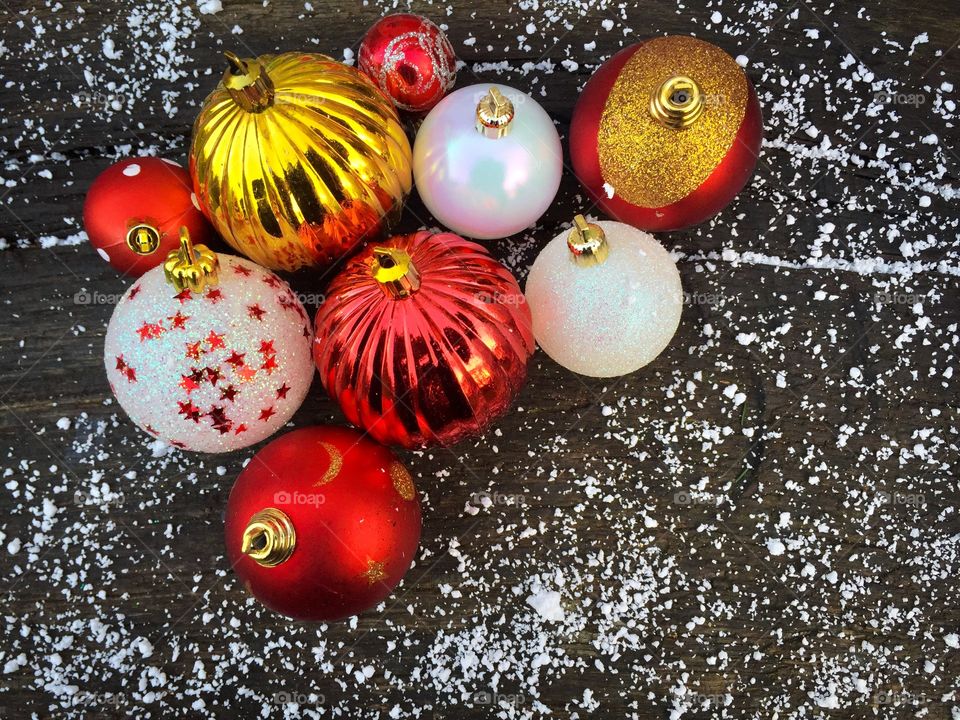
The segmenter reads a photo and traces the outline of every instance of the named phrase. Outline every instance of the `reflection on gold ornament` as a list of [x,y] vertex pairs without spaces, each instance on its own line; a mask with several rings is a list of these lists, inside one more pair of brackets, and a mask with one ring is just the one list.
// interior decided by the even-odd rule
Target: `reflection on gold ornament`
[[205,101],[193,129],[190,164],[195,192],[204,212],[227,242],[254,261],[273,269],[295,270],[303,266],[326,266],[365,243],[381,238],[399,218],[404,200],[411,189],[411,149],[392,103],[360,72],[323,55],[294,52],[243,60],[228,52],[229,65],[220,83]]

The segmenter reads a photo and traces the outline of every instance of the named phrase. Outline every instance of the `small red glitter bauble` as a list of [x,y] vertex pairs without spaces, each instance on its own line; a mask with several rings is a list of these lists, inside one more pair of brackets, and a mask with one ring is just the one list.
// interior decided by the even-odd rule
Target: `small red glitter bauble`
[[400,109],[414,113],[425,113],[435,106],[453,86],[456,78],[456,57],[452,46],[443,31],[428,19],[414,14],[401,13],[387,16],[379,20],[368,30],[361,43],[358,59],[359,66]]

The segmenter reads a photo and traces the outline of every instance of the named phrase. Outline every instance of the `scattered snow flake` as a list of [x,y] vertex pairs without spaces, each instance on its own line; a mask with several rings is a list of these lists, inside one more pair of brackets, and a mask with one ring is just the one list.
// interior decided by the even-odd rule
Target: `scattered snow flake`
[[770,554],[776,556],[783,555],[786,549],[784,544],[779,538],[771,538],[766,541],[767,550]]
[[561,602],[561,596],[559,592],[555,591],[544,591],[528,596],[526,600],[527,604],[534,608],[542,619],[552,622],[559,622],[564,620],[565,614]]

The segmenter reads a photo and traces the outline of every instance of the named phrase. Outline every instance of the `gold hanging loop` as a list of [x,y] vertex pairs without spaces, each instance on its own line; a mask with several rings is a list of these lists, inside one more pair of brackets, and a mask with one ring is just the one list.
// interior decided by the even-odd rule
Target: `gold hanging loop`
[[161,236],[159,230],[155,227],[147,223],[139,223],[132,226],[128,231],[126,237],[126,243],[130,250],[139,255],[148,255],[156,251],[159,246]]
[[294,552],[296,545],[296,533],[290,518],[281,510],[271,507],[258,512],[251,517],[243,534],[241,544],[241,552],[247,555],[263,567],[274,567],[286,561]]
[[476,108],[476,126],[478,131],[486,137],[493,139],[505,136],[508,132],[515,114],[515,110],[513,102],[505,96],[495,87],[490,87],[488,93],[482,97]]
[[216,253],[201,244],[194,246],[191,241],[187,227],[181,227],[180,234],[180,249],[170,252],[164,263],[164,271],[166,279],[180,292],[186,289],[196,293],[202,292],[207,288],[218,284],[219,261]]
[[577,215],[574,219],[574,226],[567,238],[567,244],[575,262],[585,266],[600,264],[605,261],[609,253],[609,247],[605,234],[600,226],[586,221],[583,215]]
[[684,129],[691,126],[697,121],[704,111],[705,99],[697,83],[690,77],[679,75],[670,78],[665,81],[652,93],[650,103],[650,112],[653,117],[664,126],[675,129]]
[[371,273],[373,277],[388,296],[398,299],[408,297],[420,288],[420,275],[415,265],[407,252],[399,248],[375,247],[373,251],[373,257],[371,265]]
[[252,58],[242,59],[230,51],[225,51],[224,54],[228,62],[228,66],[224,73],[223,84],[229,94],[238,105],[249,112],[261,112],[272,105],[274,98],[274,85],[258,60]]

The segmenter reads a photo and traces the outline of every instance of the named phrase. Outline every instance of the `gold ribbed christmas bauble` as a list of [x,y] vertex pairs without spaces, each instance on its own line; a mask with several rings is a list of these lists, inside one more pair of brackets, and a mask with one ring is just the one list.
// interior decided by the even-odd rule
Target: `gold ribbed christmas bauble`
[[411,188],[411,149],[392,103],[359,71],[320,54],[290,53],[242,60],[228,52],[229,65],[216,89],[207,97],[194,124],[190,162],[195,193],[203,211],[231,247],[270,269],[295,270],[305,266],[325,266],[368,242],[382,238],[399,217],[405,199]]

